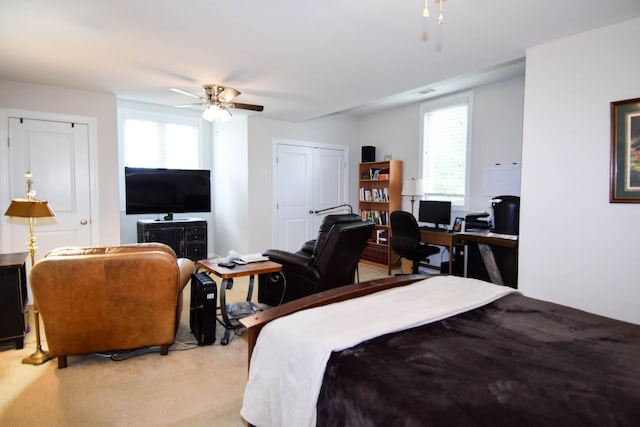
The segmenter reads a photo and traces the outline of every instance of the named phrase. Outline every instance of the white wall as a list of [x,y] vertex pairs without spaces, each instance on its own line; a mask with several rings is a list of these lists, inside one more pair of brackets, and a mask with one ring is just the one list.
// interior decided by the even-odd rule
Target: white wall
[[214,221],[213,228],[214,240],[210,245],[209,251],[213,250],[217,256],[226,256],[231,249],[241,253],[249,253],[251,239],[249,218],[253,219],[256,213],[249,210],[248,154],[247,117],[235,116],[226,123],[215,124],[212,178],[212,192]]
[[[470,177],[471,181],[469,211],[490,211],[489,197],[484,197],[484,171],[486,164],[520,162],[521,158],[522,126],[522,117],[524,93],[524,78],[518,78],[483,86],[473,89],[472,131]],[[363,117],[359,122],[360,144],[376,146],[376,160],[382,160],[386,154],[403,161],[403,179],[419,178],[421,133],[420,102]],[[410,198],[403,196],[403,210],[411,211]],[[417,202],[414,208],[414,215],[418,214]],[[356,163],[360,161],[360,153],[357,154]]]
[[[376,161],[384,160],[384,156],[391,155],[393,159],[403,161],[403,179],[419,178],[420,132],[421,123],[420,110],[420,104],[416,103],[395,108],[362,117],[359,121],[359,146],[374,146],[376,150]],[[410,198],[404,196],[402,210],[411,211]],[[361,160],[361,152],[358,152],[354,160],[357,165]],[[418,214],[418,201],[414,206],[414,215]],[[357,182],[353,188],[358,188]]]
[[75,90],[59,87],[4,81],[0,81],[0,108],[28,111],[49,114],[88,117],[95,121],[97,129],[89,130],[95,132],[97,143],[97,153],[90,153],[97,161],[97,170],[93,171],[96,178],[96,193],[92,196],[97,198],[97,216],[91,219],[99,223],[97,236],[92,236],[93,244],[118,244],[120,229],[118,210],[118,186],[113,184],[117,181],[117,137],[116,98],[113,94]]
[[483,86],[474,89],[473,101],[474,107],[472,120],[471,173],[471,183],[469,205],[469,211],[486,211],[492,213],[490,199],[500,194],[485,195],[484,186],[485,167],[499,163],[504,164],[521,163],[522,147],[522,131],[524,100],[524,77],[502,82]]
[[249,191],[248,210],[250,214],[248,251],[253,252],[259,252],[274,246],[275,241],[274,230],[273,169],[272,158],[274,139],[290,139],[329,144],[350,146],[351,150],[349,154],[350,159],[349,198],[353,207],[357,206],[357,164],[360,158],[360,141],[357,135],[356,119],[343,116],[334,116],[301,123],[292,123],[266,119],[253,114],[249,119],[249,150],[248,155]]
[[634,20],[569,37],[529,49],[527,53],[524,117],[519,287],[526,295],[557,302],[615,318],[640,323],[639,299],[640,291],[637,266],[640,231],[636,225],[640,214],[640,204],[609,204],[610,120],[610,102],[640,97],[640,58],[637,54],[637,43],[640,38],[640,18]]

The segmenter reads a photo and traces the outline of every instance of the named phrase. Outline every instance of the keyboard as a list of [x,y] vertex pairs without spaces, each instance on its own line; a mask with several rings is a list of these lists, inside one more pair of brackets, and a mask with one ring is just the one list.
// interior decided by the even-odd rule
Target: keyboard
[[419,226],[420,230],[430,231],[437,232],[446,232],[448,231],[444,228],[438,228],[427,226]]

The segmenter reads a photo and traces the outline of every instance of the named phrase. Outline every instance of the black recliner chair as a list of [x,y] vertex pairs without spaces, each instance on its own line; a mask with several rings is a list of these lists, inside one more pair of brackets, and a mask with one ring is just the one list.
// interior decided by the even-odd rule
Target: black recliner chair
[[439,248],[435,246],[429,245],[421,241],[421,235],[418,223],[415,218],[411,213],[403,211],[395,211],[390,214],[391,234],[391,245],[393,250],[400,256],[413,261],[412,274],[418,274],[419,270],[419,262],[431,255],[439,253]]
[[294,253],[275,249],[270,249],[262,253],[273,261],[283,265],[284,278],[278,274],[260,275],[258,289],[258,302],[274,306],[309,295],[340,286],[353,283],[359,259],[373,230],[373,222],[364,221],[356,214],[327,215],[321,224],[317,239],[305,243],[300,250]]

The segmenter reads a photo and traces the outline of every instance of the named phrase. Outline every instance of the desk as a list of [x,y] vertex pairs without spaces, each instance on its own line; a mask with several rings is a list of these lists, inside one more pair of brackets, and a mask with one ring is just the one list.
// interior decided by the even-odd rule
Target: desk
[[[222,324],[225,329],[225,333],[221,341],[222,346],[228,344],[231,332],[242,327],[238,320],[243,317],[253,314],[262,309],[251,302],[254,284],[254,276],[262,274],[282,272],[282,265],[271,261],[266,261],[251,263],[244,265],[238,265],[234,268],[224,268],[217,263],[227,259],[207,259],[198,261],[197,265],[219,277],[222,278],[219,295],[219,305],[221,313],[221,318],[216,317],[217,321]],[[229,304],[226,301],[226,290],[232,288],[233,284],[233,277],[249,276],[249,286],[246,299],[245,301]]]
[[433,245],[442,246],[446,247],[449,253],[449,273],[451,276],[453,269],[453,247],[455,244],[456,237],[458,233],[440,232],[424,229],[420,228],[421,237],[421,241]]
[[[453,274],[454,246],[461,245],[477,244],[482,260],[490,279],[494,283],[504,285],[505,281],[496,261],[492,247],[497,247],[504,248],[510,252],[514,252],[516,263],[517,261],[518,236],[493,233],[489,231],[471,231],[454,233],[446,232],[440,232],[424,229],[420,229],[421,237],[421,241],[430,244],[446,247],[449,252],[449,269],[448,274]],[[465,263],[464,276],[467,277],[467,266],[469,255],[469,251],[465,250]]]
[[[501,271],[496,261],[492,247],[500,248],[501,253],[511,254],[509,257],[509,266],[511,271],[507,274],[511,276],[508,281],[510,286],[517,287],[517,259],[518,239],[518,235],[510,235],[493,233],[488,231],[476,232],[468,231],[470,232],[454,233],[454,244],[462,244],[467,246],[471,243],[477,244],[484,266],[492,283],[502,285],[506,284]],[[465,271],[464,276],[467,277],[468,273],[469,250],[465,250]]]

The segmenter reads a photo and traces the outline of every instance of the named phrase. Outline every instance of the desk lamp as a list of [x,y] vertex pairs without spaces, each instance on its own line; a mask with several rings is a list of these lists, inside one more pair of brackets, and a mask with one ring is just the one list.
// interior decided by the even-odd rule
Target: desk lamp
[[[47,200],[39,200],[34,198],[36,192],[32,188],[32,174],[28,171],[24,174],[27,181],[27,199],[13,199],[9,207],[5,213],[5,216],[27,218],[29,227],[27,243],[31,261],[32,268],[35,261],[36,240],[33,231],[33,226],[36,218],[56,216],[54,212],[49,206]],[[42,350],[41,343],[39,321],[39,313],[34,297],[34,320],[36,336],[36,351],[32,354],[22,360],[23,364],[41,365],[51,359],[49,353]]]

